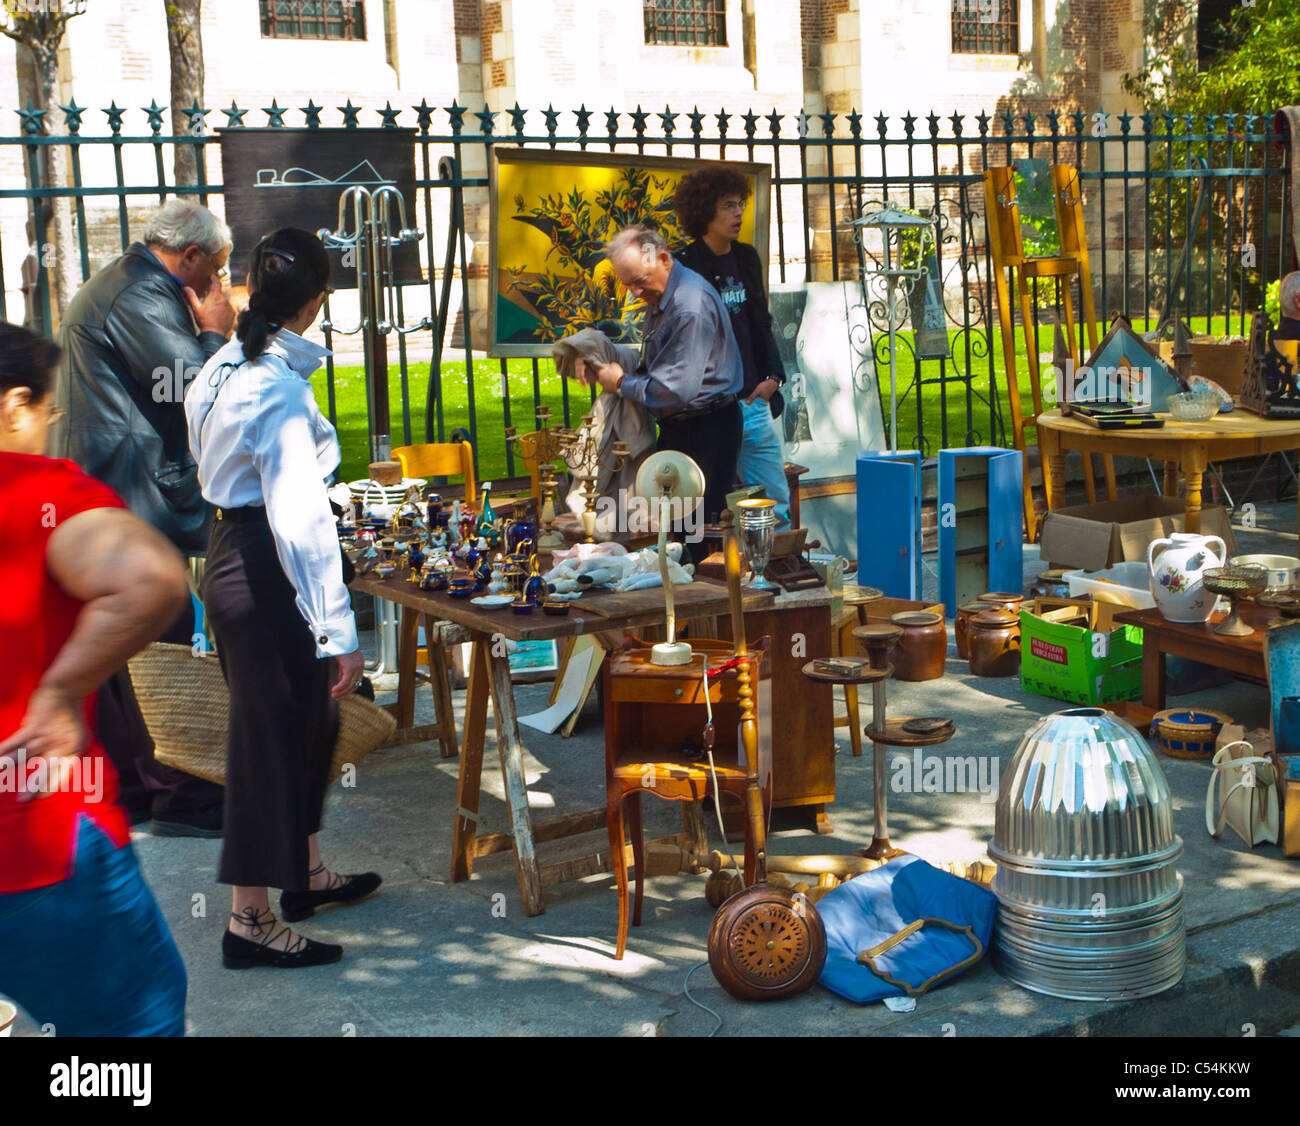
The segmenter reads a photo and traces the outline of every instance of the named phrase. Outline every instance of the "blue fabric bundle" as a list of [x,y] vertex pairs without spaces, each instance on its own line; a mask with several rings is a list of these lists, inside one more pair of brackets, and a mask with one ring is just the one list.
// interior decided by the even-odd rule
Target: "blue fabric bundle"
[[[915,856],[904,856],[844,883],[821,898],[817,906],[826,930],[827,959],[818,983],[849,999],[860,1003],[921,993],[974,965],[989,947],[996,913],[996,897],[979,885],[934,868]],[[859,959],[865,953],[869,965]]]

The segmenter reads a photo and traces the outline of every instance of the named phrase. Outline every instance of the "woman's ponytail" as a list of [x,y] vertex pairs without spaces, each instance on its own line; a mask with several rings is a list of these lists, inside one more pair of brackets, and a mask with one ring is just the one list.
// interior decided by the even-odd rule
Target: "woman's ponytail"
[[272,334],[287,321],[293,320],[304,307],[328,288],[330,265],[323,245],[315,235],[297,228],[282,228],[260,240],[250,256],[249,282],[250,294],[248,307],[237,317],[236,332],[248,361],[256,360],[264,351]]

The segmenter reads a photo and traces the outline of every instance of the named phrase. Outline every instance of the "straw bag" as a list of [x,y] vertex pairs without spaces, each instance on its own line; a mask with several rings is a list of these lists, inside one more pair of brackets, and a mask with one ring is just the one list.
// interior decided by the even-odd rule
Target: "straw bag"
[[[131,660],[128,667],[139,706],[154,742],[156,761],[218,784],[225,784],[229,694],[216,656],[194,656],[190,646],[155,642]],[[388,740],[396,729],[396,719],[382,708],[354,694],[341,699],[339,731],[328,778],[332,782],[340,777],[345,763],[356,763]]]
[[[1227,824],[1251,847],[1262,842],[1277,843],[1279,826],[1278,772],[1272,759],[1254,754],[1252,745],[1244,740],[1226,744],[1212,758],[1214,769],[1206,796],[1206,827],[1212,836],[1218,837]],[[1220,789],[1217,805],[1215,798],[1216,782]]]

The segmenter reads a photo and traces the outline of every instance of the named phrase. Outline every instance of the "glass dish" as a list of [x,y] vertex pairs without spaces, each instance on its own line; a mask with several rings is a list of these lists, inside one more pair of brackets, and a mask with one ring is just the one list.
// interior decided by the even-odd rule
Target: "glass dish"
[[1183,392],[1166,397],[1166,406],[1175,419],[1182,421],[1207,421],[1218,413],[1221,404],[1217,394],[1202,392]]

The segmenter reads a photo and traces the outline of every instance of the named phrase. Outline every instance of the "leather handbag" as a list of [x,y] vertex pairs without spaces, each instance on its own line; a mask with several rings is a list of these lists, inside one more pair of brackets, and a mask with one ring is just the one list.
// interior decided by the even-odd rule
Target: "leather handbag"
[[1251,847],[1263,842],[1277,843],[1279,838],[1279,779],[1274,759],[1255,754],[1253,746],[1246,741],[1238,741],[1221,747],[1212,758],[1213,771],[1206,795],[1206,828],[1216,839],[1227,825]]

